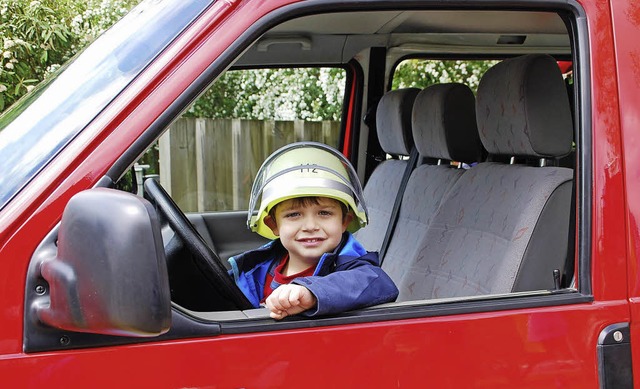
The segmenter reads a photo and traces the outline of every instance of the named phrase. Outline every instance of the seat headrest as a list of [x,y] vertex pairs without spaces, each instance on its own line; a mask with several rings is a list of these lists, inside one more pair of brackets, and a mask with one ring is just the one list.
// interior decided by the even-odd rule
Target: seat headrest
[[544,157],[562,157],[571,151],[573,129],[569,99],[561,73],[556,61],[551,56],[540,54],[531,54],[502,61],[488,70],[481,79],[477,94],[477,121],[482,142],[490,154],[517,156]]
[[414,103],[412,118],[413,135],[416,147],[421,156],[469,163],[483,161],[485,152],[479,137],[476,123],[475,108],[475,98],[470,88],[464,84],[456,83],[435,84],[426,88],[419,93]]
[[377,132],[380,144],[383,150],[387,153],[393,155],[409,155],[414,143],[411,128],[411,114],[414,101],[420,89],[416,88],[408,88],[389,91],[381,98],[376,111],[376,118]]

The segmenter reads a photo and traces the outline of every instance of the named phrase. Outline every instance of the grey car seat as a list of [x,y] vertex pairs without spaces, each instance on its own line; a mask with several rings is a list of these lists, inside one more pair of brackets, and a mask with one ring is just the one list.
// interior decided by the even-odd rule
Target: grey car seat
[[363,189],[363,194],[367,205],[369,216],[369,224],[364,228],[353,234],[368,251],[379,251],[381,247],[390,219],[392,209],[396,195],[399,190],[404,172],[408,163],[407,159],[400,158],[409,155],[414,145],[411,129],[411,114],[414,101],[421,89],[415,88],[408,88],[389,91],[381,98],[376,111],[377,132],[380,144],[384,152],[391,156],[391,158],[381,162],[375,169]]
[[396,283],[401,279],[407,268],[407,260],[415,256],[417,248],[441,202],[453,185],[465,171],[451,164],[452,160],[469,164],[480,162],[486,154],[478,135],[475,114],[475,98],[472,91],[465,84],[449,83],[430,86],[421,91],[414,102],[412,114],[412,129],[415,145],[423,162],[412,172],[406,187],[398,216],[398,221],[383,262],[383,268]]
[[[423,239],[398,285],[400,292],[399,300],[409,300],[505,293],[539,289],[552,289],[554,285],[553,269],[563,270],[566,258],[571,204],[572,170],[568,168],[497,162],[483,162],[465,172],[456,182],[438,208]],[[548,55],[528,55],[502,61],[489,70],[482,78],[477,95],[477,119],[481,140],[494,161],[514,156],[517,161],[550,161],[569,154],[572,141],[572,122],[567,94],[557,63]]]

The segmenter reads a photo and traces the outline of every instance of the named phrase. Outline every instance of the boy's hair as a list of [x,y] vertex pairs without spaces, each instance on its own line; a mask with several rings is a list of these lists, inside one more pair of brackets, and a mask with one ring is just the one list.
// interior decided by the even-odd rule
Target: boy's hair
[[[340,204],[340,206],[342,211],[342,215],[343,221],[349,211],[349,207],[341,201],[332,198],[319,196],[307,196],[303,197],[299,197],[291,199],[295,206],[300,206],[319,205],[319,198],[325,198],[333,200]],[[268,213],[271,218],[275,221],[275,216],[276,208],[283,203],[278,203],[271,208]]]

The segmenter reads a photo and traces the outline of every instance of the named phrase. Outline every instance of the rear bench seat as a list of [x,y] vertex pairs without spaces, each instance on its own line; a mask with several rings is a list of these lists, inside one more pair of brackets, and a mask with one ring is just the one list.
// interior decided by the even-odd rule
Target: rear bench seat
[[411,129],[411,114],[414,101],[421,89],[415,88],[408,88],[387,92],[380,100],[376,113],[377,134],[383,151],[393,157],[391,159],[381,162],[372,173],[363,190],[363,194],[367,204],[369,219],[368,226],[353,234],[368,251],[379,251],[381,247],[390,220],[391,210],[400,187],[401,181],[408,161],[399,157],[409,155],[414,145]]
[[485,152],[478,135],[475,114],[475,98],[472,91],[464,84],[450,83],[430,86],[419,93],[414,103],[412,113],[412,131],[415,145],[423,162],[412,173],[406,187],[398,216],[398,221],[385,256],[382,260],[382,267],[396,283],[400,282],[407,268],[408,259],[416,256],[417,245],[425,234],[433,216],[440,205],[441,201],[465,170],[457,168],[448,162],[453,161],[469,163],[482,161]]
[[[571,205],[572,169],[552,166],[539,167],[495,162],[483,162],[460,175],[437,208],[420,243],[416,244],[402,234],[393,235],[392,244],[414,246],[415,250],[395,251],[393,256],[400,259],[392,266],[385,260],[384,267],[389,268],[400,290],[399,301],[504,293],[540,289],[553,289],[553,269],[563,270],[567,250],[569,219]],[[559,69],[554,59],[545,55],[529,55],[503,61],[492,68],[483,76],[478,90],[477,117],[481,140],[491,157],[515,156],[520,160],[534,159],[542,160],[559,158],[571,152],[572,122],[568,98]],[[406,268],[402,274],[394,270],[400,266]],[[423,195],[425,203],[431,201]]]

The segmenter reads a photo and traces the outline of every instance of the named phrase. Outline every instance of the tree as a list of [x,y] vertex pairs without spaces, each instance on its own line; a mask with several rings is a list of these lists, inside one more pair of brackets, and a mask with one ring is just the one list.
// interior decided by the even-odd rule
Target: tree
[[[306,120],[340,120],[345,80],[345,71],[339,68],[281,68],[276,69],[242,70],[225,72],[195,103],[185,115],[193,117],[261,119],[270,118],[281,120],[301,119]],[[393,89],[413,87],[423,88],[437,83],[452,82],[461,82],[466,84],[475,92],[482,74],[497,61],[429,60],[411,59],[402,62],[395,71],[393,81]]]
[[186,114],[193,117],[261,119],[270,118],[278,120],[291,120],[295,119],[312,120],[339,120],[342,109],[342,97],[344,93],[345,71],[340,68],[282,68],[278,69],[268,69],[229,71],[219,78],[195,103]]
[[494,65],[497,61],[486,60],[482,61],[478,60],[467,61],[459,60],[433,60],[411,59],[400,63],[396,69],[393,80],[393,89],[407,88],[412,87],[423,88],[438,83],[459,82],[463,83],[470,87],[474,92],[476,91],[481,77],[490,67]]
[[36,84],[53,72],[120,18],[133,6],[141,0],[89,0],[80,2],[73,0],[0,0],[0,40],[2,52],[0,59],[0,111],[5,109],[23,95],[30,91]]

